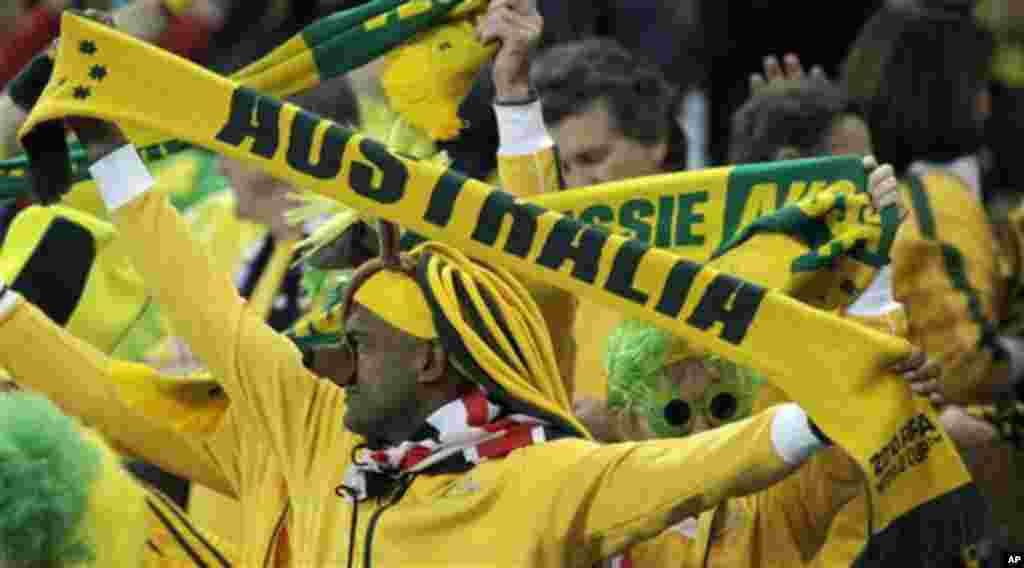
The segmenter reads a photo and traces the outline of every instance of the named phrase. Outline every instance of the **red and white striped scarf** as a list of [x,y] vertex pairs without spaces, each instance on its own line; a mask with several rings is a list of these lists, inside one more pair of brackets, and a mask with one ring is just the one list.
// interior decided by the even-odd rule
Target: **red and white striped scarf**
[[366,498],[366,473],[372,472],[397,478],[406,474],[425,472],[429,469],[443,466],[447,470],[464,470],[487,459],[504,457],[514,450],[565,436],[556,432],[544,421],[529,415],[508,413],[488,399],[485,391],[477,387],[461,397],[443,406],[428,417],[425,424],[410,441],[382,449],[363,449],[357,452],[346,474],[344,485],[357,494],[359,499]]

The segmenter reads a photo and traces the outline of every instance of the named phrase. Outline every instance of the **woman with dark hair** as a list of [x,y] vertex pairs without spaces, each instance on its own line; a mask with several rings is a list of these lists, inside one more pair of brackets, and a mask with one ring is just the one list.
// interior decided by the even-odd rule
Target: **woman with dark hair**
[[843,69],[843,85],[854,101],[861,105],[879,154],[901,171],[910,167],[912,162],[947,163],[961,160],[954,167],[977,194],[978,166],[971,157],[982,147],[985,120],[989,114],[991,101],[987,86],[988,71],[994,48],[993,36],[975,22],[972,3],[965,0],[892,1],[868,21],[851,47]]
[[[704,32],[698,18],[698,3],[694,0],[613,0],[593,2],[566,2],[562,0],[535,0],[536,12],[543,17],[544,25],[537,38],[537,46],[542,49],[579,42],[588,38],[606,38],[617,42],[630,51],[648,58],[669,83],[682,92],[692,91],[705,73]],[[449,154],[455,168],[473,177],[485,179],[498,165],[494,155],[501,142],[498,123],[500,119],[490,104],[501,87],[493,78],[493,68],[489,65],[481,69],[473,88],[460,107],[460,115],[467,123],[457,139],[439,144],[440,148]]]
[[844,83],[849,95],[862,108],[877,153],[895,166],[907,183],[913,207],[913,222],[908,223],[893,249],[893,282],[895,297],[911,309],[911,337],[923,348],[936,355],[943,363],[942,393],[951,401],[970,403],[989,381],[1002,382],[1014,351],[999,338],[994,327],[1002,310],[1002,286],[994,236],[981,200],[981,174],[977,153],[983,144],[983,128],[989,104],[986,79],[993,48],[992,36],[976,24],[969,1],[922,1],[891,3],[872,17],[854,43],[844,68]]

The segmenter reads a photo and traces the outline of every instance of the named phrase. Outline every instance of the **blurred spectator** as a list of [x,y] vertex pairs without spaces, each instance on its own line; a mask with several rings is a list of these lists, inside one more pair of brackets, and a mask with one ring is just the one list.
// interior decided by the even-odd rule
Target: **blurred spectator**
[[984,0],[979,3],[975,12],[980,24],[995,35],[996,45],[991,71],[990,88],[992,97],[991,118],[986,124],[985,139],[988,152],[984,174],[986,199],[990,199],[998,194],[1004,193],[1019,200],[1024,183],[1024,162],[1018,158],[1018,135],[1024,127],[1024,2],[1017,0]]
[[854,104],[850,102],[840,88],[821,77],[807,77],[787,84],[767,87],[750,98],[734,115],[730,140],[729,163],[741,164],[844,154],[868,155],[873,153],[870,135],[866,124]]
[[578,187],[686,169],[687,141],[677,120],[681,100],[677,90],[665,78],[658,67],[629,52],[615,41],[608,39],[590,39],[556,46],[536,58],[531,66],[531,81],[542,102],[544,122],[556,142],[567,188]]
[[[987,87],[988,70],[995,46],[992,35],[974,23],[970,1],[925,0],[918,2],[900,2],[883,8],[866,23],[851,47],[843,72],[845,87],[856,102],[862,106],[879,155],[902,172],[917,160],[935,163],[946,163],[976,155],[983,145],[983,127],[991,108],[991,99]],[[980,190],[979,172],[960,173],[974,179],[967,180],[975,192]]]
[[[594,36],[614,39],[641,56],[654,62],[676,89],[684,92],[698,82],[702,73],[699,67],[702,35],[693,14],[694,3],[690,0],[670,2],[663,0],[610,0],[603,2],[566,2],[562,0],[537,0],[537,6],[544,19],[544,29],[540,47],[545,48]],[[456,140],[439,144],[439,148],[448,152],[455,168],[483,180],[495,169],[498,144],[497,122],[491,104],[494,94],[491,66],[487,65],[481,70],[476,84],[460,108],[460,113],[468,124]]]
[[[728,156],[730,122],[733,114],[749,95],[748,76],[761,68],[765,53],[790,53],[813,54],[814,61],[820,63],[828,75],[834,75],[863,22],[883,4],[885,0],[869,0],[860,2],[806,3],[731,1],[727,0],[703,0],[697,8],[699,25],[703,30],[702,60],[707,71],[705,87],[709,96],[708,149],[711,165],[725,164]],[[883,152],[879,158],[889,161]]]
[[[209,44],[211,35],[222,25],[221,11],[212,0],[192,0],[185,9],[179,10],[159,0],[136,0],[117,9],[113,14],[119,28],[181,55],[195,59],[200,57]],[[63,10],[71,8],[91,8],[105,10],[110,8],[110,2],[85,2],[78,0],[43,0],[22,12],[14,22],[10,32],[0,48],[0,85],[6,84],[39,52],[48,46],[59,34],[60,17]]]
[[225,74],[233,72],[262,57],[316,20],[321,13],[318,0],[219,0],[224,13],[224,25],[211,37],[210,52],[205,64],[212,69]]
[[[850,93],[863,107],[878,154],[908,174],[914,210],[914,222],[906,224],[892,250],[895,298],[909,306],[912,340],[943,363],[940,393],[949,401],[968,403],[979,399],[992,383],[1000,381],[1022,358],[1000,334],[997,326],[1006,316],[1003,265],[998,246],[984,203],[982,159],[986,125],[993,109],[988,77],[996,43],[992,33],[976,23],[973,3],[965,0],[895,1],[878,12],[865,26],[852,46],[844,71],[844,80]],[[985,493],[999,522],[1020,532],[1024,489],[1019,482],[1020,460],[1006,447],[983,450],[985,467],[976,470],[978,485]]]
[[[557,45],[541,53],[530,65],[530,80],[540,100],[544,123],[557,147],[565,186],[578,187],[686,169],[687,139],[678,120],[681,99],[677,88],[664,76],[659,66],[629,51],[610,38],[592,38]],[[575,348],[574,378],[578,393],[599,396],[604,392],[604,339],[622,319],[621,313],[579,297],[572,325]]]

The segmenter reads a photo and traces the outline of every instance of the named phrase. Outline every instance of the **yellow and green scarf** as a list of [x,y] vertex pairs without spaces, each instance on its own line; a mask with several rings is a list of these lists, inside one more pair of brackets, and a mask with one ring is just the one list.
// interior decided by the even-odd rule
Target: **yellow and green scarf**
[[[484,46],[476,38],[471,19],[486,9],[487,0],[375,0],[322,18],[264,57],[235,73],[232,78],[263,93],[282,98],[296,94],[362,66],[380,57],[385,57],[382,82],[392,108],[407,122],[437,139],[453,138],[463,125],[458,115],[458,105],[469,91],[477,71],[496,51],[496,45]],[[0,161],[0,202],[21,195],[29,162],[23,157]],[[166,138],[156,140],[140,149],[143,159],[150,163],[189,148],[189,143]],[[71,148],[71,175],[74,182],[87,179],[86,156],[79,146]],[[104,80],[105,70],[100,67],[91,70],[91,78],[96,84]]]
[[[882,370],[910,354],[910,344],[824,312],[783,294],[777,283],[791,281],[793,262],[815,262],[835,247],[860,247],[867,259],[887,256],[879,219],[871,214],[867,196],[828,190],[795,204],[787,214],[790,222],[806,228],[798,239],[765,229],[734,240],[730,251],[703,266],[671,252],[589,227],[557,212],[518,202],[514,197],[440,167],[394,155],[375,142],[106,27],[66,13],[54,77],[24,127],[21,137],[71,116],[88,116],[116,122],[138,144],[152,143],[158,137],[183,139],[254,166],[294,185],[331,197],[361,212],[401,224],[408,229],[456,247],[481,260],[602,303],[632,317],[655,323],[707,350],[757,370],[803,406],[825,432],[856,459],[867,475],[877,546],[896,546],[901,525],[935,522],[936,555],[958,554],[966,534],[946,517],[945,505],[973,503],[977,492],[956,451],[927,401],[914,396],[900,376]],[[60,151],[40,136],[29,152]],[[189,92],[190,105],[181,105],[181,92]],[[103,80],[93,78],[96,67],[104,68]],[[709,225],[718,227],[723,219],[707,217]]]

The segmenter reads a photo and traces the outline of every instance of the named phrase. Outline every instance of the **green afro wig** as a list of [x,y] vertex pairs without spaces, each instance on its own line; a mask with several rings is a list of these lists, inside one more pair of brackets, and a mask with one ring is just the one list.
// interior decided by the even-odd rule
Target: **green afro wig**
[[[671,380],[668,370],[673,364],[694,359],[718,379],[709,386],[700,400],[687,401],[687,406],[708,409],[719,400],[733,400],[736,406],[727,422],[738,420],[749,416],[760,384],[764,381],[753,370],[739,366],[718,356],[695,351],[682,338],[646,322],[635,320],[626,320],[615,329],[608,340],[605,362],[608,378],[607,402],[610,408],[626,408],[646,418],[650,430],[660,437],[675,437],[690,434],[690,421],[679,420],[672,414],[681,402],[681,386],[678,381]],[[723,393],[732,395],[732,399],[720,399],[716,396]]]
[[61,566],[92,562],[96,554],[83,527],[89,508],[89,490],[100,475],[103,456],[100,450],[82,437],[78,424],[41,396],[17,392],[0,396],[0,564],[14,566]]

